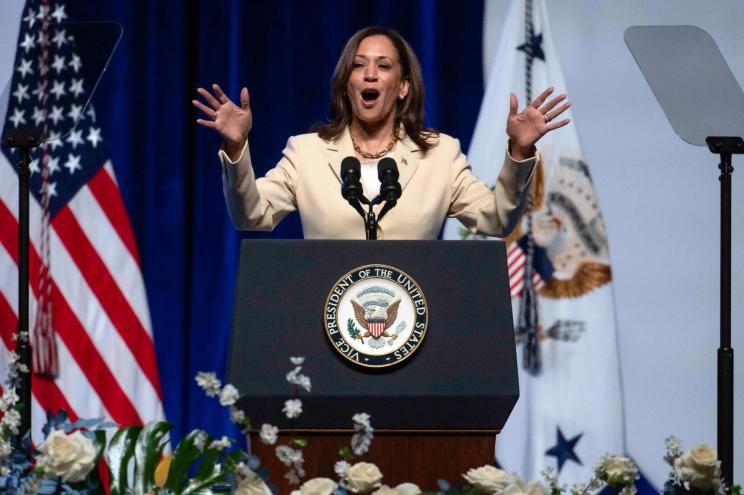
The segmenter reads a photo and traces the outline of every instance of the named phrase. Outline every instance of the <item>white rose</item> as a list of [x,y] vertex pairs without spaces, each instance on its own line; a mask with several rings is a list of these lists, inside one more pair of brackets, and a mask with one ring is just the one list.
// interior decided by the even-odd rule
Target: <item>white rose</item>
[[398,494],[403,495],[419,495],[422,493],[420,487],[413,483],[407,482],[398,485],[398,486],[394,487]]
[[475,487],[491,493],[495,493],[503,490],[509,485],[517,482],[518,478],[514,475],[490,465],[486,465],[475,469],[470,469],[463,477],[466,481]]
[[374,491],[371,495],[400,495],[397,489],[392,488],[387,485],[383,485],[383,486]]
[[235,495],[273,495],[271,491],[261,478],[253,478],[251,479],[244,479],[239,482],[234,494]]
[[674,472],[681,481],[685,482],[689,482],[691,486],[701,488],[706,488],[711,486],[715,478],[719,475],[720,467],[716,450],[707,445],[703,444],[691,448],[679,457],[674,460]]
[[333,494],[337,487],[337,484],[329,478],[320,477],[309,480],[302,484],[298,493],[301,495],[329,495]]
[[516,478],[514,483],[507,486],[501,493],[501,495],[547,495],[548,493],[544,486],[539,481],[531,481],[526,486],[521,479]]
[[387,485],[384,485],[372,493],[371,495],[419,495],[422,493],[419,487],[412,483],[403,483],[393,488],[392,488]]
[[351,466],[346,472],[346,483],[349,490],[354,493],[368,493],[379,486],[383,476],[378,467],[373,464],[365,462],[360,462]]
[[95,466],[96,454],[96,449],[92,441],[77,431],[69,435],[60,430],[53,430],[44,441],[39,449],[41,453],[37,460],[37,464],[44,466],[45,472],[61,477],[66,482],[79,482],[85,479]]
[[610,484],[617,484],[630,482],[638,478],[638,471],[636,466],[633,461],[626,457],[618,455],[603,457],[599,462],[596,469],[602,476],[600,478]]
[[238,480],[238,484],[233,495],[272,495],[271,491],[261,478],[256,475],[253,471],[242,463],[239,463],[236,468],[236,472]]

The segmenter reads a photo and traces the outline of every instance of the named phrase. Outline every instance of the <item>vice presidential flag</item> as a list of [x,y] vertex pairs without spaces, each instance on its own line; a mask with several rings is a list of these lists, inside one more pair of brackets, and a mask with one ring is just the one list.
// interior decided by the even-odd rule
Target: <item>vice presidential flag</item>
[[[136,424],[164,418],[148,307],[136,244],[116,180],[113,167],[105,152],[105,139],[92,105],[84,106],[96,74],[88,73],[96,64],[84,54],[91,52],[91,39],[77,40],[74,30],[62,23],[68,16],[64,2],[31,0],[26,2],[5,2],[1,9],[0,92],[4,80],[11,80],[0,104],[0,124],[4,129],[44,128],[52,140],[32,153],[30,213],[30,329],[36,357],[35,368],[46,371],[47,376],[33,373],[32,436],[38,443],[47,412],[65,408],[72,418],[106,417],[120,424]],[[16,346],[12,336],[18,327],[18,151],[2,150],[0,157],[0,371],[4,383],[9,352]],[[76,120],[76,127],[66,134]]]
[[[517,333],[517,349],[520,378],[520,399],[496,442],[496,459],[505,470],[518,472],[525,479],[539,479],[541,470],[551,465],[559,474],[560,483],[588,482],[594,463],[605,453],[624,453],[623,411],[614,317],[610,262],[607,235],[589,168],[581,151],[574,123],[543,136],[538,145],[542,160],[533,179],[530,210],[507,240],[509,271]],[[497,51],[490,67],[486,90],[468,158],[480,178],[496,177],[506,146],[505,125],[511,91],[518,95],[521,109],[548,86],[555,86],[554,96],[566,91],[543,0],[513,0],[503,25]],[[458,237],[457,227],[450,222],[446,229],[448,238]],[[526,287],[538,295],[533,301],[522,297]],[[487,18],[494,5],[486,2]],[[483,39],[496,39],[487,32]]]

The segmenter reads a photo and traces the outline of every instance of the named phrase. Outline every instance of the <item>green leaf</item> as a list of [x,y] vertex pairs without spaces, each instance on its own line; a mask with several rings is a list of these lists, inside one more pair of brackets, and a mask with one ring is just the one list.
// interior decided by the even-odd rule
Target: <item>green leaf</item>
[[205,478],[198,481],[188,486],[184,491],[180,492],[180,495],[193,495],[211,492],[211,487],[216,484],[225,482],[225,477],[223,471],[219,466],[215,466],[211,474]]
[[[207,435],[200,430],[194,430],[181,440],[176,448],[171,461],[171,465],[165,487],[176,492],[187,482],[189,469],[192,464],[199,458],[201,452],[196,445],[196,440],[199,434]],[[207,443],[211,439],[207,436]]]
[[205,449],[202,460],[196,473],[195,478],[198,480],[202,480],[206,479],[213,474],[215,466],[219,453],[218,449]]
[[94,444],[96,448],[96,462],[99,460],[105,449],[106,445],[106,432],[103,430],[94,430],[95,436]]
[[306,439],[302,439],[298,438],[297,439],[293,439],[292,442],[295,445],[301,448],[303,448],[307,446],[308,445],[308,441]]
[[241,431],[246,434],[250,432],[252,425],[250,418],[246,417],[241,423],[242,428],[243,427]]
[[87,476],[87,483],[98,483],[100,480],[100,473],[98,467],[106,446],[106,432],[103,430],[95,430],[93,443],[96,450],[95,459],[95,466]]
[[128,491],[127,467],[130,460],[134,454],[135,443],[138,436],[142,429],[140,426],[131,426],[119,430],[112,438],[108,450],[107,457],[110,473],[110,495],[125,495]]
[[151,422],[145,425],[138,437],[135,446],[134,492],[139,493],[147,493],[154,485],[154,473],[157,465],[162,455],[162,451],[165,445],[164,438],[173,425],[167,422]]
[[352,454],[350,449],[346,446],[339,449],[339,454],[343,459],[348,460],[352,458]]

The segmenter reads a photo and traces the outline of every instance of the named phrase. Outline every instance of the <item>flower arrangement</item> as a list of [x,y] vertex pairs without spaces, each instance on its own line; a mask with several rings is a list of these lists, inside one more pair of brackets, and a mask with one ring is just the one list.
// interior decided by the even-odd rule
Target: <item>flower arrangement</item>
[[[203,430],[194,430],[183,438],[170,454],[166,452],[171,424],[163,421],[118,428],[107,443],[106,431],[117,426],[99,419],[71,422],[64,411],[48,416],[43,442],[36,448],[32,447],[28,433],[23,439],[12,441],[18,435],[20,408],[15,388],[19,374],[23,372],[12,352],[10,380],[0,400],[0,494],[89,495],[107,492],[113,495],[186,495],[229,493],[240,495],[270,495],[277,490],[268,481],[268,472],[257,458],[236,447],[236,442],[228,437],[214,438]],[[587,495],[608,487],[620,495],[634,495],[639,472],[632,460],[620,455],[605,455],[595,465],[592,479],[569,488],[558,483],[557,475],[550,467],[542,472],[543,480],[525,481],[516,475],[489,465],[471,469],[462,475],[462,482],[453,486],[443,480],[437,480],[438,492],[424,492],[414,483],[403,483],[393,487],[383,483],[384,475],[376,465],[356,459],[368,452],[374,437],[370,414],[362,412],[353,415],[354,432],[349,446],[339,450],[340,460],[333,466],[338,479],[316,478],[301,482],[305,475],[303,450],[308,441],[290,435],[287,443],[279,444],[279,428],[265,422],[257,431],[264,444],[275,445],[276,456],[288,469],[284,476],[298,487],[291,495],[562,495]],[[738,484],[728,489],[722,482],[720,464],[716,451],[707,445],[699,445],[685,451],[677,438],[666,439],[665,461],[672,467],[664,495],[725,495],[742,495]],[[223,385],[213,372],[199,372],[195,380],[207,396],[215,398],[223,406],[229,408],[231,420],[245,433],[251,430],[251,420],[236,405],[240,393],[232,384]],[[303,413],[300,393],[312,391],[311,379],[302,372],[303,357],[291,357],[292,368],[286,375],[287,382],[293,387],[293,396],[285,401],[282,411],[288,419],[295,419]]]
[[672,467],[669,478],[664,487],[664,495],[698,494],[702,495],[725,494],[740,495],[742,488],[738,485],[734,485],[728,490],[721,477],[721,464],[715,449],[705,444],[701,444],[687,450],[683,450],[681,441],[672,435],[666,439],[666,454],[663,459]]

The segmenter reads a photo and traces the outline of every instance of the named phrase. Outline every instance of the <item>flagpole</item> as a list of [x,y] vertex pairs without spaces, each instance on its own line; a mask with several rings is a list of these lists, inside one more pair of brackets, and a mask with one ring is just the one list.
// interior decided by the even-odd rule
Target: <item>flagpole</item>
[[14,129],[7,132],[3,143],[6,148],[18,148],[20,152],[19,171],[19,185],[18,270],[18,330],[16,336],[16,347],[15,351],[18,355],[18,361],[17,392],[21,406],[20,414],[21,420],[17,440],[19,445],[31,426],[31,351],[29,333],[29,252],[30,236],[29,232],[30,158],[31,149],[39,145],[42,141],[43,133],[41,129]]

